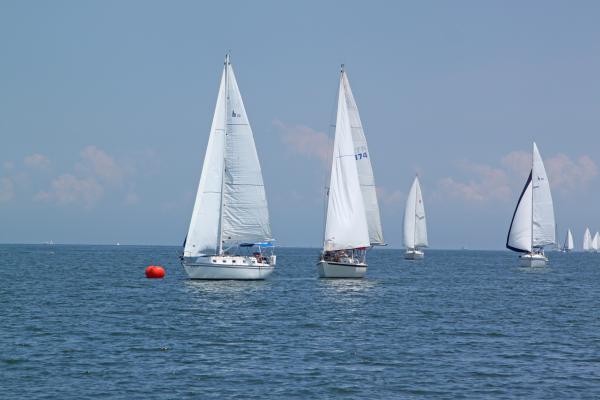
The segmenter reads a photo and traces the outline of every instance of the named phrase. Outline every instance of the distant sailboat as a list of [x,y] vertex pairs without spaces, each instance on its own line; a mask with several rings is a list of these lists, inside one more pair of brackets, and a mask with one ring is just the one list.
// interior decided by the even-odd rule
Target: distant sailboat
[[588,226],[588,228],[586,228],[583,239],[583,243],[582,247],[584,252],[587,252],[592,251],[592,239],[590,231]]
[[543,251],[544,246],[555,244],[555,222],[553,204],[549,183],[541,156],[535,142],[533,146],[532,168],[513,215],[507,238],[506,247],[514,251],[524,253],[520,258],[521,266],[544,266],[548,260]]
[[323,250],[317,265],[320,278],[363,278],[367,269],[366,252],[369,247],[384,244],[373,174],[366,141],[355,101],[343,65],[342,65],[339,88],[334,145],[329,187],[327,193],[327,206]]
[[597,231],[593,238],[591,244],[591,251],[598,252],[600,249],[600,233],[598,232]]
[[409,192],[406,204],[404,216],[404,245],[406,248],[405,259],[420,259],[424,257],[423,248],[428,246],[425,210],[419,180],[416,176]]
[[567,234],[565,238],[564,244],[561,250],[563,252],[570,252],[574,249],[574,245],[573,236],[571,230],[572,229],[568,229]]
[[252,132],[228,54],[226,57],[199,185],[189,228],[184,245],[182,263],[189,277],[195,279],[266,279],[273,271],[277,260],[273,252],[272,238],[266,197],[261,170]]

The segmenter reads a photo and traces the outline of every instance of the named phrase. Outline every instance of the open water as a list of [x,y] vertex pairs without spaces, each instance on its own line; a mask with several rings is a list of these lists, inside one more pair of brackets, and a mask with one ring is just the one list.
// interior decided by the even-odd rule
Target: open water
[[[130,246],[57,246],[1,245],[0,254],[0,397],[8,399],[136,399],[227,398],[250,399],[319,398],[436,398],[563,399],[600,397],[600,254],[549,254],[551,261],[547,268],[519,269],[515,253],[476,251],[427,251],[425,261],[405,262],[399,249],[370,251],[368,278],[361,280],[318,280],[316,274],[317,249],[278,249],[278,268],[267,282],[189,281],[177,259],[179,248]],[[143,269],[152,263],[165,266],[167,274],[165,280],[147,280]]]

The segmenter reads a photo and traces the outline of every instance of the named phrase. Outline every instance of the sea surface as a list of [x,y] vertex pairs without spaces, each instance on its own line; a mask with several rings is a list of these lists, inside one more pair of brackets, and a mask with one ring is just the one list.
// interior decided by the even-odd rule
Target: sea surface
[[[547,268],[519,268],[516,255],[509,252],[477,251],[427,251],[424,261],[404,261],[400,250],[376,250],[369,253],[368,278],[361,280],[319,280],[316,273],[317,249],[278,248],[278,267],[268,281],[189,281],[177,259],[180,248],[131,246],[0,245],[0,399],[177,399],[181,398],[294,399],[330,398],[551,399],[600,398],[600,254],[549,254],[551,261]],[[153,281],[143,277],[146,265],[164,265],[167,278]]]

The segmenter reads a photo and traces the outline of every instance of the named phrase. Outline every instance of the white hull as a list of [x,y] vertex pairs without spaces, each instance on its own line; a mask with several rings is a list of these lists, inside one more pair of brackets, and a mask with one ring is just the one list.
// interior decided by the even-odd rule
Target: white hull
[[549,259],[545,256],[541,254],[525,254],[520,257],[520,265],[523,267],[541,267],[545,266],[548,260]]
[[218,280],[262,280],[267,278],[274,271],[276,258],[274,255],[269,259],[270,263],[262,262],[258,262],[255,257],[245,256],[213,256],[211,257],[202,257],[195,260],[183,260],[182,264],[186,272],[191,279]]
[[405,252],[404,258],[408,260],[412,260],[423,259],[424,257],[424,252],[419,250],[411,249],[410,249]]
[[317,265],[320,278],[362,278],[366,275],[367,265],[365,264],[350,264],[331,262],[320,260]]

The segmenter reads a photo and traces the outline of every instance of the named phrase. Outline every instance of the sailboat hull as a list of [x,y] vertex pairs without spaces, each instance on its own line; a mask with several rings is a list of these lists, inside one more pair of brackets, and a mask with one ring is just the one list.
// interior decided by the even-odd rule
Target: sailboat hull
[[549,259],[545,256],[541,254],[525,254],[520,257],[520,265],[523,267],[541,267],[545,266],[548,260]]
[[210,257],[203,257],[194,261],[183,260],[182,264],[186,272],[191,279],[208,280],[263,280],[270,276],[274,270],[275,266],[275,256],[271,256],[271,263],[259,262],[253,257],[245,257],[241,256],[225,257],[214,256]]
[[340,278],[359,279],[364,277],[366,273],[367,268],[367,264],[347,264],[321,260],[317,265],[320,278]]
[[404,258],[408,260],[412,260],[423,259],[424,257],[424,252],[419,250],[410,249],[405,252]]

